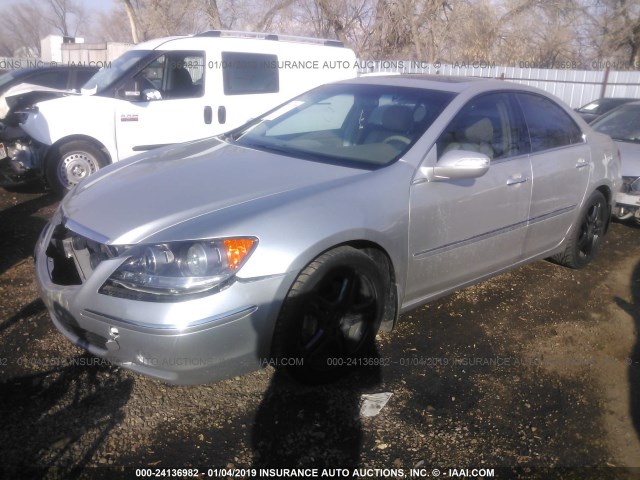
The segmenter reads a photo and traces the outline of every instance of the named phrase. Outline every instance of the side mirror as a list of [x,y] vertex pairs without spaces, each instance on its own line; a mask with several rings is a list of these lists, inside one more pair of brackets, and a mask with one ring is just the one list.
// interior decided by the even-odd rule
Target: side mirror
[[429,179],[433,181],[438,181],[454,179],[461,179],[476,178],[485,174],[488,170],[490,165],[490,161],[489,157],[481,153],[462,150],[451,150],[443,155],[434,167]]
[[[116,93],[117,97],[123,100],[136,102],[143,101],[150,101],[163,99],[161,93],[157,90],[153,88],[143,88],[140,82],[136,78],[128,81],[125,85],[118,89]],[[148,81],[146,83],[150,85]]]
[[162,98],[161,92],[155,89],[146,89],[142,91],[142,99],[145,101],[150,101],[161,100]]

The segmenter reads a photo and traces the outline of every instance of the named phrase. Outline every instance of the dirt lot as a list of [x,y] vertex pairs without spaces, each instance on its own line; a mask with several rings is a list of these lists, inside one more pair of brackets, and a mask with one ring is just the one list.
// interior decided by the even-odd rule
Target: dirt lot
[[[495,469],[495,478],[640,478],[640,463],[640,228],[614,223],[598,261],[583,271],[572,271],[543,260],[457,293],[403,316],[398,330],[379,339],[379,355],[388,365],[360,370],[334,384],[320,387],[300,386],[269,368],[243,377],[197,387],[172,387],[99,362],[68,342],[52,326],[37,293],[31,254],[39,231],[56,206],[55,199],[39,193],[18,194],[0,191],[0,478],[136,478],[135,468],[198,468],[206,479],[207,469],[222,468],[343,468],[367,478],[436,477],[469,476],[476,472],[456,469]],[[377,416],[365,418],[359,414],[362,394],[389,392],[393,396]]]

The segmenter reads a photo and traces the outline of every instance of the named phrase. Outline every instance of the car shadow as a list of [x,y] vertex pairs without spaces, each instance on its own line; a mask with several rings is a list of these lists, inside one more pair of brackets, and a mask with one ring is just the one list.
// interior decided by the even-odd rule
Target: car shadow
[[[253,452],[253,469],[271,468],[336,468],[353,470],[359,465],[363,439],[360,411],[362,393],[376,393],[381,382],[380,366],[360,367],[334,382],[322,385],[304,385],[294,380],[285,372],[277,370],[255,414],[251,437],[251,444]],[[373,354],[369,358],[380,358]]]
[[53,205],[57,200],[52,194],[46,194],[31,199],[0,211],[0,248],[3,253],[0,257],[0,275],[15,265],[31,256],[40,233],[47,223],[46,219],[35,215],[39,210]]
[[[79,478],[88,463],[110,433],[124,419],[123,408],[132,393],[133,380],[99,359],[86,354],[67,358],[50,358],[32,359],[34,364],[46,361],[52,365],[44,371],[12,378],[0,383],[0,415],[2,426],[0,430],[0,478],[57,478],[72,479]],[[29,357],[24,356],[24,362],[29,363]],[[21,442],[17,439],[29,439]]]
[[634,332],[636,332],[635,344],[628,358],[628,374],[629,388],[630,414],[633,426],[639,439],[640,439],[640,337],[637,332],[640,332],[640,263],[638,263],[632,273],[630,284],[631,285],[632,301],[628,302],[621,298],[615,296],[615,301],[618,306],[625,311],[632,317],[634,324]]
[[36,315],[45,311],[45,306],[41,299],[38,298],[23,306],[20,310],[10,317],[1,321],[0,322],[0,333],[9,328],[15,324],[28,318]]

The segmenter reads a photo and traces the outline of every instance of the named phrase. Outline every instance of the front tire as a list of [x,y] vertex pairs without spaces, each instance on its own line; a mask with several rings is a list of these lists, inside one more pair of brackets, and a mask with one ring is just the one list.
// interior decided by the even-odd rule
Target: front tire
[[579,269],[585,267],[596,255],[602,243],[609,218],[607,201],[603,194],[599,191],[594,191],[585,204],[577,223],[572,229],[564,251],[554,256],[553,259],[560,264],[572,268]]
[[308,265],[298,276],[286,298],[275,328],[273,343],[273,354],[279,365],[290,364],[285,367],[294,378],[305,383],[321,383],[335,379],[349,367],[363,364],[360,360],[364,354],[374,352],[375,337],[383,317],[389,286],[389,278],[368,255],[354,248],[344,246],[324,253]]
[[78,183],[85,178],[95,173],[101,168],[109,164],[106,154],[96,146],[88,141],[80,140],[75,140],[63,144],[53,148],[49,155],[46,165],[46,178],[49,185],[56,194],[63,196]]

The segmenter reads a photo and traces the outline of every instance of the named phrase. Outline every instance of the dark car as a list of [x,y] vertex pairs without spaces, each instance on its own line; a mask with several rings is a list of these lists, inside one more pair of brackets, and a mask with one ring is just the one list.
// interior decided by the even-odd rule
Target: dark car
[[639,99],[633,98],[624,98],[601,98],[593,101],[575,110],[588,124],[600,116],[619,106],[632,101],[636,101]]

